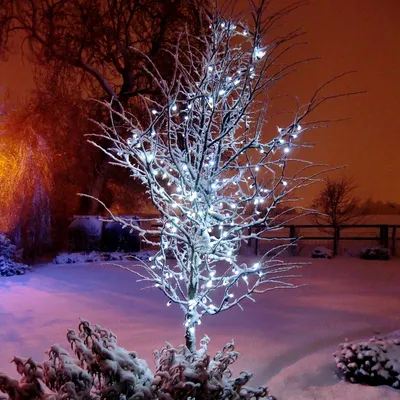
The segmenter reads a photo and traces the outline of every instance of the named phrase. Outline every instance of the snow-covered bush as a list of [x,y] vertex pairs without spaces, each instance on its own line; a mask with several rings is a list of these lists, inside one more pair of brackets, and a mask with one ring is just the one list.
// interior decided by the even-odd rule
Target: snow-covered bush
[[70,251],[82,251],[99,250],[100,248],[102,232],[102,228],[103,222],[96,217],[84,217],[73,220],[68,229],[68,239],[69,243],[68,245]]
[[0,233],[0,276],[22,275],[28,270],[28,266],[20,262],[22,258],[22,249],[17,250],[16,246],[12,244],[10,239],[7,238],[5,234]]
[[66,253],[61,253],[54,258],[53,263],[56,264],[64,264],[85,263],[111,261],[117,261],[136,260],[147,261],[154,255],[154,251],[146,251],[135,253],[108,252],[99,252],[94,251],[90,252]]
[[373,260],[389,260],[390,258],[390,254],[389,249],[382,247],[376,246],[372,246],[374,247],[367,247],[363,248],[360,252],[360,258],[364,259]]
[[313,249],[311,257],[314,258],[322,258],[331,259],[333,255],[331,250],[323,247],[317,247]]
[[117,251],[132,252],[136,252],[140,250],[140,241],[138,232],[129,228],[123,228],[121,224],[116,222],[111,221],[106,223],[105,224],[102,239],[102,250],[107,251]]
[[366,342],[352,343],[348,342],[339,345],[339,350],[334,353],[336,364],[344,378],[353,383],[362,383],[372,385],[389,385],[396,389],[400,389],[400,338],[374,338]]
[[237,360],[239,353],[235,352],[234,343],[229,343],[212,358],[206,353],[210,338],[206,337],[200,342],[200,349],[195,353],[190,352],[184,345],[176,348],[169,344],[159,352],[155,352],[156,374],[152,373],[144,360],[138,358],[137,354],[119,346],[115,334],[97,325],[91,326],[89,322],[81,320],[77,332],[73,330],[67,331],[67,339],[77,358],[71,357],[68,352],[58,345],[53,345],[47,352],[49,359],[41,364],[34,362],[31,358],[25,359],[16,357],[12,360],[22,378],[18,381],[0,373],[0,392],[8,394],[10,400],[79,399],[99,399],[184,400],[191,399],[201,400],[234,399],[241,400],[274,399],[265,387],[254,389],[245,386],[253,374],[243,371],[237,378],[233,378],[229,367]]

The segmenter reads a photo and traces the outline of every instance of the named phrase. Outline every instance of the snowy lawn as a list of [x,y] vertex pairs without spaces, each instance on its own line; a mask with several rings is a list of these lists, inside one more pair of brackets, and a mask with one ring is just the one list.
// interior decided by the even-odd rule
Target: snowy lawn
[[[257,303],[244,303],[245,311],[234,309],[215,317],[205,317],[198,333],[198,339],[206,332],[211,338],[211,355],[233,337],[238,349],[242,354],[236,366],[236,372],[247,369],[255,374],[253,386],[266,382],[278,400],[391,399],[399,399],[400,392],[387,387],[366,387],[340,382],[335,375],[333,353],[341,341],[368,338],[378,333],[388,333],[400,328],[400,260],[382,261],[371,261],[347,258],[339,258],[331,260],[317,259],[299,271],[304,277],[297,281],[308,285],[297,289],[273,291],[258,297]],[[122,345],[131,350],[135,350],[152,365],[152,350],[161,348],[166,339],[176,345],[182,343],[184,332],[180,313],[177,307],[166,307],[166,299],[155,289],[142,290],[134,275],[111,265],[92,263],[89,264],[41,265],[26,275],[0,278],[0,338],[1,348],[0,371],[16,375],[10,361],[14,355],[29,356],[42,362],[49,346],[56,342],[67,348],[65,336],[67,328],[76,328],[80,316],[114,331]]]

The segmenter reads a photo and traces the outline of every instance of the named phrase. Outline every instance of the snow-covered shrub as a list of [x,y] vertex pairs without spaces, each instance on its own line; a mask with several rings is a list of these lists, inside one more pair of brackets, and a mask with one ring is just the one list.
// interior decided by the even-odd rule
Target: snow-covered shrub
[[99,252],[93,251],[91,252],[65,253],[61,253],[56,256],[52,262],[55,264],[66,264],[83,263],[111,261],[118,261],[135,260],[148,261],[150,257],[154,256],[154,251],[145,251],[136,253],[106,252]]
[[382,247],[376,246],[372,246],[374,247],[367,247],[363,248],[360,252],[360,258],[364,259],[373,260],[389,260],[390,258],[390,254],[389,249]]
[[333,255],[331,250],[323,247],[317,247],[313,249],[311,257],[314,258],[322,258],[331,259]]
[[102,249],[105,251],[115,251],[134,252],[138,252],[140,249],[140,241],[138,231],[132,231],[130,227],[124,228],[120,223],[114,222],[106,222],[105,225],[102,240]]
[[230,367],[237,359],[239,355],[235,350],[234,343],[229,343],[211,359],[207,352],[207,348],[210,340],[207,336],[200,341],[200,350],[193,354],[183,345],[176,349],[169,344],[159,352],[155,352],[156,372],[152,387],[158,399],[172,399],[176,400],[197,399],[201,400],[222,399],[252,400],[263,399],[274,400],[265,386],[254,389],[245,386],[253,375],[249,372],[244,371],[237,377],[233,379]]
[[200,350],[192,354],[184,345],[176,348],[169,344],[159,352],[155,352],[156,374],[152,373],[144,360],[138,358],[136,353],[126,350],[118,345],[116,336],[111,332],[97,325],[91,326],[89,322],[81,320],[77,332],[73,330],[67,331],[67,338],[76,358],[71,357],[69,353],[58,345],[53,345],[47,352],[49,359],[41,364],[34,362],[31,358],[25,359],[16,357],[12,360],[16,365],[17,370],[21,377],[20,382],[0,373],[0,393],[6,393],[10,400],[56,400],[60,399],[81,400],[119,399],[164,400],[216,400],[220,399],[255,400],[262,399],[273,400],[265,386],[254,390],[245,386],[253,374],[244,371],[236,378],[232,377],[230,367],[237,359],[239,354],[235,351],[233,343],[229,343],[212,358],[206,353],[210,338],[206,337],[200,342]]
[[17,250],[16,246],[12,244],[10,239],[7,238],[5,234],[0,233],[0,276],[22,275],[28,270],[28,266],[20,262],[22,258],[22,249]]
[[344,343],[339,345],[339,350],[334,353],[336,364],[344,378],[353,383],[360,383],[372,385],[388,385],[400,390],[400,338],[387,338],[375,338],[366,342],[352,343]]
[[99,250],[101,242],[103,222],[96,217],[84,217],[73,220],[68,229],[69,251],[82,251]]

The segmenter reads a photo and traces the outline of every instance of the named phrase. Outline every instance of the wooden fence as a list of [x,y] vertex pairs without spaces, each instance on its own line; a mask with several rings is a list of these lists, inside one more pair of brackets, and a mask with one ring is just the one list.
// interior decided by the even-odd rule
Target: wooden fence
[[[272,241],[273,245],[280,241],[286,243],[290,242],[297,243],[297,246],[307,244],[317,244],[314,242],[326,242],[333,247],[339,248],[342,243],[346,242],[355,241],[359,242],[363,241],[371,245],[380,245],[386,248],[390,249],[392,256],[397,254],[396,246],[400,238],[400,225],[390,224],[341,225],[336,235],[334,235],[332,226],[326,225],[298,224],[300,225],[292,224],[290,225],[284,225],[281,229],[263,233],[261,237],[276,239]],[[248,240],[247,246],[254,247],[254,251],[257,255],[262,250],[261,246],[262,240],[256,239]],[[156,218],[158,215],[138,213],[136,217],[147,219]],[[145,228],[155,228],[151,221],[140,224]],[[260,232],[263,228],[261,226],[254,227],[248,232]],[[85,218],[90,216],[74,216],[74,218]],[[293,255],[296,251],[295,245],[293,248]],[[142,243],[142,248],[147,246]]]
[[[377,244],[389,249],[392,255],[396,255],[396,244],[400,239],[397,235],[400,230],[400,225],[386,225],[376,224],[354,225],[341,225],[336,235],[334,235],[332,226],[326,225],[307,225],[284,225],[281,231],[267,232],[261,236],[267,238],[269,237],[287,242],[299,243],[310,242],[331,242],[333,247],[338,248],[343,242],[358,241],[364,241],[373,245]],[[254,242],[254,250],[257,255],[260,251],[260,244],[262,240],[256,239],[248,241],[248,246],[252,247]],[[253,229],[259,232],[263,227],[254,227]],[[279,236],[276,232],[280,232]]]

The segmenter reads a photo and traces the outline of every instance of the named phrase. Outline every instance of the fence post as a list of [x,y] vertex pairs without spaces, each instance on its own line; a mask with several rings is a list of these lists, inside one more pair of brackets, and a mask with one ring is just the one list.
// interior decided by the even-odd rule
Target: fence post
[[[247,242],[247,246],[250,247],[251,247],[251,239],[250,236],[248,240]],[[252,228],[250,226],[248,229],[248,236],[252,235],[251,234],[252,232]]]
[[396,255],[396,232],[397,228],[398,227],[394,226],[392,228],[392,235],[391,239],[392,243],[392,247],[391,251],[393,257],[394,256]]
[[297,239],[297,235],[296,226],[294,225],[290,225],[289,228],[289,233],[291,248],[290,247],[291,253],[291,255],[294,256],[296,255],[296,250],[297,244],[293,244],[295,243]]
[[380,228],[380,245],[386,248],[388,248],[389,242],[389,229],[388,225],[381,225]]

